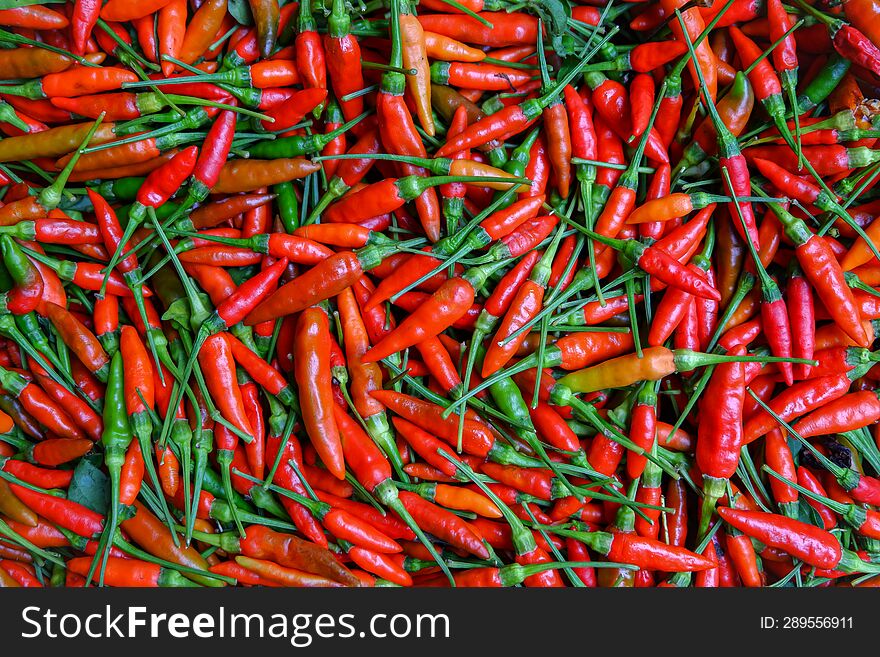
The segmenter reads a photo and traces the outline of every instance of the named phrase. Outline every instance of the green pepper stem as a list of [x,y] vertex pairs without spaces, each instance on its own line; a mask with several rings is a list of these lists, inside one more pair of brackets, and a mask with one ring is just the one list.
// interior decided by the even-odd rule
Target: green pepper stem
[[89,143],[106,115],[106,112],[102,111],[89,130],[79,146],[53,183],[49,186],[42,190],[38,198],[40,203],[47,211],[56,208],[60,203],[63,190],[69,178],[81,155],[87,151],[86,147]]
[[844,504],[836,501],[828,497],[816,493],[785,477],[781,474],[772,469],[769,465],[764,464],[761,469],[780,481],[791,487],[812,500],[820,503],[826,506],[835,513],[844,516],[851,505]]
[[[736,0],[727,0],[722,8],[705,27],[703,30],[693,42],[694,47],[698,46],[708,36],[725,14],[733,5]],[[689,50],[689,52],[685,53],[666,78],[680,78],[685,67],[694,56],[693,50]]]
[[534,551],[537,547],[534,537],[513,512],[476,474],[468,465],[450,455],[446,450],[441,448],[437,450],[439,454],[452,464],[469,480],[474,484],[498,507],[511,529],[511,536],[517,555],[529,554]]
[[[695,65],[693,68],[697,73],[700,84],[700,91],[718,136],[719,142],[724,142],[736,148],[736,139],[724,123],[719,114],[716,107],[708,93],[708,86],[706,85],[701,66]],[[690,57],[696,62],[695,48],[689,35],[680,10],[676,8],[675,15],[681,27],[682,35],[685,41]]]
[[156,64],[146,59],[136,51],[117,34],[100,16],[95,24],[105,32],[129,58],[132,58],[145,67],[158,72],[161,68]]
[[784,428],[815,456],[817,460],[839,480],[846,480],[848,472],[858,476],[858,474],[852,471],[842,467],[832,461],[827,457],[816,449],[811,443],[804,438],[787,422],[774,411],[750,388],[747,388],[749,393],[768,414],[769,414]]
[[19,45],[26,45],[63,55],[72,59],[82,66],[93,68],[97,68],[101,65],[96,64],[81,56],[76,55],[69,51],[43,42],[32,39],[4,30],[0,29],[0,42],[13,43]]
[[752,64],[747,67],[743,72],[747,76],[779,46],[787,37],[804,24],[804,19],[799,19],[798,21],[765,49],[755,60]]
[[250,109],[236,105],[232,105],[216,101],[208,100],[190,96],[173,94],[167,94],[166,97],[183,105],[194,105],[206,107],[211,107],[226,110],[267,122],[274,123],[275,119],[272,117]]
[[185,130],[192,130],[204,124],[208,119],[207,113],[199,107],[191,110],[181,119],[165,126],[143,133],[131,135],[122,139],[113,141],[106,142],[84,150],[83,152],[87,154],[149,139],[155,139],[165,135],[178,134]]
[[[553,88],[543,95],[537,98],[522,104],[524,108],[529,104],[533,104],[536,109],[542,109],[548,107],[564,89],[567,85],[571,83],[581,72],[582,67],[585,66],[620,29],[617,25],[613,25],[596,45],[588,52],[581,59],[562,79],[557,81]],[[605,12],[611,7],[610,3],[605,6]],[[589,40],[591,40],[596,33],[595,31]]]
[[23,547],[28,551],[41,557],[46,560],[58,565],[65,566],[64,561],[56,555],[37,546],[27,539],[17,533],[2,519],[0,519],[0,535]]
[[287,414],[281,437],[281,441],[274,461],[265,479],[262,483],[264,488],[270,487],[279,466],[294,426],[296,422],[296,415],[291,412]]

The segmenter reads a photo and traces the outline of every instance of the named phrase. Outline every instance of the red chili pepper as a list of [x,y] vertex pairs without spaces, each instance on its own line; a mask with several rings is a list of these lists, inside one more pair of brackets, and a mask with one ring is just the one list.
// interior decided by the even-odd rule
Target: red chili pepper
[[[814,474],[802,466],[799,466],[796,471],[797,477],[797,483],[812,492],[823,497],[827,497],[825,490],[819,480]],[[827,506],[813,499],[808,497],[806,502],[816,510],[822,520],[824,529],[827,530],[833,529],[837,524],[837,517]]]
[[[796,478],[796,467],[786,439],[783,435],[781,430],[775,429],[766,436],[765,443],[765,464],[782,476],[791,480]],[[773,476],[770,482],[771,490],[774,500],[783,514],[793,517],[797,515],[796,505],[798,500],[798,491]]]
[[34,491],[10,482],[10,488],[19,499],[44,518],[77,534],[88,538],[101,531],[103,527],[104,520],[103,516],[75,502]]
[[[491,24],[491,28],[470,16],[463,16],[459,14],[435,14],[419,16],[419,21],[425,30],[445,35],[463,42],[496,47],[521,44],[533,45],[537,36],[537,18],[521,12],[507,14],[503,12],[481,11],[480,16]],[[449,10],[444,6],[443,10]]]
[[406,491],[401,491],[398,496],[417,524],[432,534],[469,553],[481,558],[488,558],[489,554],[482,542],[482,538],[472,526],[468,523],[452,513],[425,500],[413,493]]
[[326,314],[321,310],[314,308],[303,311],[298,321],[294,344],[296,381],[300,390],[303,418],[308,434],[330,472],[339,479],[344,479],[345,469],[339,430],[333,415],[334,404],[332,397],[329,357],[329,326]]
[[720,506],[717,510],[722,519],[737,529],[769,546],[778,548],[805,562],[818,568],[836,568],[841,561],[842,553],[840,544],[834,535],[824,530],[800,521],[773,514],[756,511],[746,511]]
[[342,100],[345,96],[359,90],[365,86],[362,73],[360,48],[356,38],[349,33],[350,21],[343,4],[340,0],[334,0],[328,23],[328,31],[324,38],[324,48],[327,55],[327,70],[335,97],[339,99],[343,114],[347,121],[363,112],[363,100],[361,96],[347,100]]
[[[457,444],[459,419],[453,417],[443,418],[443,408],[404,394],[386,390],[379,390],[372,393],[373,397],[377,399],[394,412],[423,429],[432,431],[436,436],[450,444]],[[470,454],[486,457],[494,446],[494,438],[486,426],[476,420],[466,417],[463,429],[463,449]]]
[[447,280],[432,296],[393,331],[363,356],[363,362],[374,362],[439,333],[462,317],[472,305],[476,294],[476,290],[498,264],[494,263],[487,269],[474,268],[461,277]]
[[47,303],[44,307],[47,316],[60,335],[63,341],[74,353],[82,364],[100,380],[106,380],[110,360],[103,347],[91,331],[85,326],[69,311],[52,303]]

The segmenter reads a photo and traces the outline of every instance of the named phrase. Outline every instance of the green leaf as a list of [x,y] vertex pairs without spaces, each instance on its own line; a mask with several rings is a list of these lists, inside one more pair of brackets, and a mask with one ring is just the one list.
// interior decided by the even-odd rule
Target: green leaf
[[821,517],[817,511],[809,504],[805,498],[801,497],[798,504],[798,519],[806,523],[819,527],[824,527],[823,522]]
[[854,539],[853,532],[850,528],[846,528],[839,531],[838,530],[834,530],[843,547],[846,549],[853,549],[853,545]]
[[237,22],[243,25],[253,25],[253,20],[248,0],[228,0],[228,4],[227,7],[229,12]]
[[[189,324],[191,317],[190,307],[189,302],[185,296],[172,302],[166,311],[161,317],[164,320],[169,321],[177,327],[183,327],[189,331]],[[210,298],[206,293],[198,292],[197,296],[207,308],[212,308]]]
[[102,458],[97,454],[83,457],[75,468],[73,477],[68,492],[68,499],[83,505],[92,510],[103,515],[107,512],[109,502],[110,488],[109,478],[99,468]]
[[259,269],[258,265],[246,265],[248,266],[234,267],[227,270],[236,285],[241,285],[244,281],[248,280],[258,273]]
[[787,434],[787,444],[794,460],[799,464],[799,460],[798,456],[802,448],[802,442],[789,434]]
[[546,28],[555,52],[560,56],[568,55],[566,44],[563,40],[563,36],[569,32],[568,21],[572,14],[570,4],[565,0],[539,0],[528,3],[528,9],[540,17]]

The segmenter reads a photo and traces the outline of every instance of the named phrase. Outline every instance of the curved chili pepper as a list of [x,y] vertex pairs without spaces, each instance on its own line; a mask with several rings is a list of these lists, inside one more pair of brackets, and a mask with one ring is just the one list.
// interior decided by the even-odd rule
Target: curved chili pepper
[[[205,571],[209,568],[207,562],[194,547],[185,547],[175,543],[170,533],[161,520],[154,515],[136,499],[133,505],[136,510],[132,517],[122,521],[121,526],[136,544],[149,553],[160,558],[200,571]],[[213,578],[185,571],[181,573],[187,578],[205,586],[223,586],[222,582]]]
[[718,513],[725,521],[748,535],[758,539],[765,544],[782,549],[805,562],[820,568],[835,568],[842,560],[842,550],[836,538],[826,531],[799,521],[768,513],[740,510],[727,507],[718,507]]
[[[704,40],[695,47],[696,55],[688,65],[695,86],[702,84],[702,80],[696,73],[701,72],[706,83],[705,89],[709,96],[710,102],[714,103],[717,91],[717,71],[714,54],[708,41]],[[685,31],[689,40],[693,43],[705,28],[705,20],[698,8],[693,7],[684,10],[681,14],[681,22],[673,18],[669,24],[673,33],[679,41],[685,40]],[[661,0],[660,5],[667,16],[672,16],[675,11],[682,8],[685,3],[681,0]]]
[[188,21],[176,58],[185,63],[190,64],[194,62],[208,50],[222,24],[227,11],[228,0],[211,0],[201,4]]
[[296,382],[300,390],[303,419],[308,433],[327,468],[339,479],[344,479],[345,469],[339,430],[334,418],[329,359],[329,325],[326,313],[317,308],[305,309],[298,319],[294,342]]

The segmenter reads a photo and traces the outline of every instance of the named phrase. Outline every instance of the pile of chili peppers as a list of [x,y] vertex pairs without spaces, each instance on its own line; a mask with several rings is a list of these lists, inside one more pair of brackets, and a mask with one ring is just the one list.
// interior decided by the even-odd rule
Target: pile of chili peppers
[[76,0],[0,11],[0,586],[198,586],[716,587],[880,586],[880,351],[872,350],[880,322],[880,11],[872,0],[599,1],[595,0],[248,0]]

